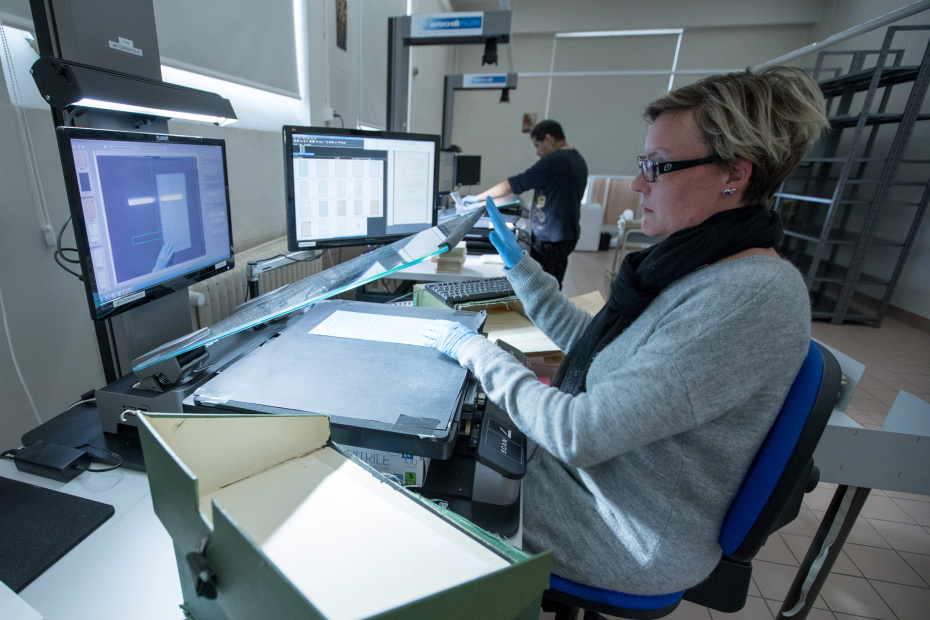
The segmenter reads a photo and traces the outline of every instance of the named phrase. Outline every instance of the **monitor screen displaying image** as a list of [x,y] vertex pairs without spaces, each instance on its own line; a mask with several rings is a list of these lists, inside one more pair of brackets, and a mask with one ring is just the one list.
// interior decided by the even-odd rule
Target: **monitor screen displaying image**
[[407,133],[330,128],[286,126],[283,130],[287,205],[288,247],[290,251],[354,245],[367,245],[388,243],[430,228],[435,224],[438,181],[439,136]]
[[57,134],[81,267],[92,315],[96,319],[106,318],[229,269],[234,265],[224,141],[216,139],[65,127],[59,127]]

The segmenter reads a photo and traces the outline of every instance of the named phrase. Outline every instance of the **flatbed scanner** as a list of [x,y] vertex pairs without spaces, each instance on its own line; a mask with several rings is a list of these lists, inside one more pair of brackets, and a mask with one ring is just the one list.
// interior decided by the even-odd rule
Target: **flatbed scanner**
[[439,254],[458,244],[484,212],[481,208],[252,300],[218,324],[167,344],[133,362],[134,374],[97,392],[105,431],[128,409],[174,413],[259,413],[278,415],[315,413],[330,416],[332,441],[356,447],[419,455],[430,459],[424,484],[419,492],[493,532],[507,537],[516,533],[519,524],[520,482],[526,467],[526,441],[504,412],[488,401],[469,370],[430,347],[325,335],[313,331],[338,312],[402,320],[451,319],[480,331],[484,318],[483,313],[329,299],[337,294]]
[[338,444],[424,456],[431,459],[421,494],[504,536],[515,534],[519,519],[519,481],[526,472],[526,440],[504,412],[488,401],[470,371],[431,347],[321,334],[320,327],[346,313],[356,315],[356,320],[380,319],[419,321],[437,319],[455,320],[479,332],[485,313],[338,300],[316,303],[269,340],[196,388],[183,402],[183,413],[259,413],[277,415],[316,413],[329,416],[332,441]]

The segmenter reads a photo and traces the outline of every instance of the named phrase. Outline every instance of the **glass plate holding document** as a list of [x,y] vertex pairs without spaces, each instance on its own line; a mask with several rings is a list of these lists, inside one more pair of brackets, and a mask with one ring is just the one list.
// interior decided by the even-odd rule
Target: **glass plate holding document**
[[374,250],[331,268],[265,294],[240,306],[233,314],[215,324],[168,343],[134,360],[132,369],[137,372],[155,364],[181,355],[230,335],[276,319],[317,302],[334,296],[441,254],[456,246],[485,212],[480,208],[472,212],[444,222],[431,228]]

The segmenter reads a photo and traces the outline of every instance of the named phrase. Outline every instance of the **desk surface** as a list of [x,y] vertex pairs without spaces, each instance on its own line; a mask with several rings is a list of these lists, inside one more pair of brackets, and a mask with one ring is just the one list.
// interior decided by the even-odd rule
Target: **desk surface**
[[484,278],[500,277],[504,275],[504,268],[501,262],[483,263],[480,255],[467,255],[461,273],[453,273],[437,272],[437,263],[426,261],[416,264],[391,274],[391,278],[419,281],[454,281]]
[[[141,620],[184,620],[184,615],[179,606],[183,602],[172,540],[154,513],[147,478],[144,473],[123,469],[93,474],[85,473],[66,484],[18,471],[12,461],[3,458],[0,462],[1,476],[113,505],[115,514],[17,595],[46,620],[72,620],[131,617]],[[24,617],[15,594],[0,595],[0,617]]]
[[[0,582],[0,618],[60,620],[98,620],[102,618],[132,618],[136,620],[185,620],[180,606],[183,600],[172,540],[154,512],[147,476],[141,472],[121,469],[94,474],[84,473],[68,483],[62,483],[18,471],[11,460],[0,458],[0,476],[112,505],[116,513],[17,595]],[[522,538],[522,497],[521,493],[521,523],[517,534],[508,540],[518,547]],[[31,614],[27,604],[37,613]]]

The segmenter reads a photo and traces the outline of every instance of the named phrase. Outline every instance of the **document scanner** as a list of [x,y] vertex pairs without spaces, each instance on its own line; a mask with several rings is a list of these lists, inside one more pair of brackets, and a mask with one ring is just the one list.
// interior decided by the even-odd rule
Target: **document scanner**
[[338,444],[423,456],[431,459],[421,493],[497,534],[514,535],[519,524],[519,481],[526,472],[526,440],[500,408],[488,401],[470,371],[431,347],[320,334],[317,328],[339,313],[418,320],[444,319],[457,321],[478,332],[486,318],[483,313],[338,300],[317,303],[267,341],[197,388],[183,402],[183,413],[322,414],[329,416],[332,440]]
[[198,385],[274,335],[281,325],[293,320],[299,310],[443,253],[456,246],[483,215],[483,208],[466,215],[446,220],[435,226],[258,297],[238,307],[234,313],[213,325],[167,343],[133,361],[133,372],[96,392],[104,432],[115,432],[123,411],[134,409],[165,412],[181,412],[181,402]]
[[445,459],[451,455],[470,372],[432,347],[317,334],[314,330],[337,313],[350,313],[365,317],[396,317],[425,320],[441,319],[455,320],[478,332],[484,320],[484,313],[476,313],[338,300],[318,302],[269,340],[199,387],[184,401],[184,412],[195,413],[222,410],[252,413],[315,413],[329,416],[333,441],[342,444]]
[[526,441],[503,411],[488,402],[471,372],[433,348],[312,333],[315,328],[338,312],[387,317],[396,320],[449,319],[459,321],[479,332],[485,314],[452,310],[334,300],[330,297],[445,252],[459,243],[484,212],[482,208],[259,297],[215,325],[169,343],[133,361],[133,375],[97,392],[104,430],[115,425],[124,409],[166,413],[323,414],[330,417],[332,441],[352,446],[424,456],[431,459],[421,494],[502,536],[515,535],[519,525],[520,481],[526,468]]

